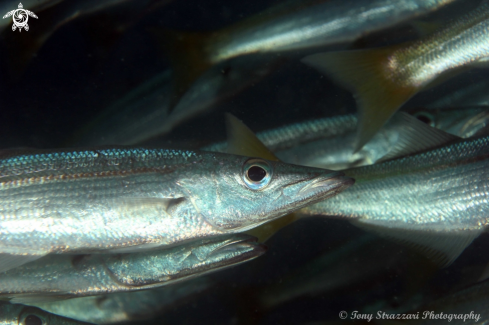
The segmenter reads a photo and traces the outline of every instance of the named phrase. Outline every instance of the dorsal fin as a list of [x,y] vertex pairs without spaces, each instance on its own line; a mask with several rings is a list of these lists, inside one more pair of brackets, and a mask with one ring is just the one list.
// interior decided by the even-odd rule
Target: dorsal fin
[[231,114],[226,113],[226,124],[228,143],[227,153],[246,156],[257,157],[273,161],[280,161],[256,136],[246,125]]
[[399,138],[395,146],[383,157],[376,162],[379,162],[401,157],[412,154],[435,148],[460,139],[461,138],[430,126],[420,121],[416,118],[404,112],[397,112],[391,120],[391,125],[395,125],[399,130]]

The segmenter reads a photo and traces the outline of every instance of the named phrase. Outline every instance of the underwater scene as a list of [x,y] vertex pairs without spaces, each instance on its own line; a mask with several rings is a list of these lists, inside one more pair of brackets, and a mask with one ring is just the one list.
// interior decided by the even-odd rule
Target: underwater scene
[[263,324],[488,324],[489,318],[489,132],[489,1],[483,0],[27,0],[0,0],[0,325],[154,324],[265,325]]

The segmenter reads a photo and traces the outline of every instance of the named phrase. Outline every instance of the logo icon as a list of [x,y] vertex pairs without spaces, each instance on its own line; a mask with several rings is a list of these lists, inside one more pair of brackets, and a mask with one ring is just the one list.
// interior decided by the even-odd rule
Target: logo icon
[[18,28],[20,33],[22,29],[23,27],[27,32],[29,29],[29,27],[27,23],[28,21],[28,17],[30,16],[37,19],[38,17],[31,11],[23,9],[23,7],[22,3],[19,3],[18,8],[9,12],[3,16],[3,19],[7,18],[11,16],[12,16],[13,20],[12,30],[14,31]]

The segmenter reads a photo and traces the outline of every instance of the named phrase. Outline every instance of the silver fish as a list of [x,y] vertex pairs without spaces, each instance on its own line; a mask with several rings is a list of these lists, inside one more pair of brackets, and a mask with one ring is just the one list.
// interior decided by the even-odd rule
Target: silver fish
[[142,143],[158,136],[165,135],[183,122],[203,112],[212,108],[266,77],[282,61],[276,60],[266,65],[254,61],[238,59],[215,66],[201,76],[181,99],[170,115],[171,79],[171,74],[168,70],[147,81],[107,108],[95,120],[78,132],[68,144],[89,146],[98,145],[132,145]]
[[45,297],[52,299],[61,299],[122,292],[130,292],[158,287],[188,279],[204,274],[242,263],[255,258],[263,254],[267,248],[255,242],[256,238],[246,235],[239,234],[230,236],[224,236],[201,240],[165,249],[138,253],[122,254],[69,255],[63,254],[55,254],[0,274],[0,296],[12,299],[9,301],[25,303],[44,301]]
[[20,304],[0,303],[0,325],[39,325],[43,324],[48,325],[88,325],[93,323],[88,323],[55,315],[35,307],[29,306],[25,306]]
[[254,54],[301,51],[315,49],[333,44],[350,42],[368,33],[387,28],[417,16],[428,13],[455,1],[453,0],[340,0],[310,0],[306,1],[289,1],[223,29],[209,33],[162,31],[155,31],[164,45],[174,68],[176,98],[180,98],[186,90],[198,77],[212,66],[235,57]]
[[4,271],[51,253],[130,252],[176,244],[204,237],[242,232],[335,194],[353,184],[353,180],[338,172],[292,165],[242,156],[194,151],[138,148],[13,152],[5,154],[0,163],[0,269]]
[[[448,107],[480,106],[489,106],[489,80],[485,78],[474,83],[472,80],[461,80],[458,78],[449,84],[452,85],[457,85],[456,89],[449,92],[448,94],[430,102],[426,107],[429,108],[438,108],[442,109]],[[443,86],[448,88],[445,83]],[[441,88],[441,86],[437,88],[437,90]]]
[[[349,114],[291,124],[278,128],[257,133],[257,137],[282,161],[299,165],[339,170],[372,164],[387,155],[392,148],[396,146],[408,126],[401,121],[395,119],[388,122],[370,142],[357,152],[354,151],[356,138],[357,116]],[[489,122],[489,107],[470,107],[458,109],[416,109],[408,110],[411,114],[427,124],[459,137],[469,137],[484,131]],[[225,152],[227,147],[227,142],[220,142],[201,148],[208,151]]]
[[[299,212],[309,215],[318,215],[343,217],[352,220],[354,224],[366,229],[403,242],[412,243],[441,265],[449,265],[489,224],[488,213],[489,209],[487,188],[489,187],[489,137],[467,139],[435,149],[369,166],[350,169],[344,172],[357,180],[355,186],[334,198],[308,207]],[[423,143],[430,139],[432,135],[420,129],[415,143]]]
[[360,115],[358,135],[355,150],[359,149],[369,141],[387,121],[407,100],[426,87],[443,77],[447,77],[449,72],[453,74],[461,71],[475,62],[489,56],[489,3],[483,3],[480,7],[432,35],[414,42],[376,49],[352,51],[321,53],[305,57],[302,62],[328,74],[355,93]]
[[130,292],[118,293],[99,296],[93,296],[48,302],[29,303],[29,305],[35,306],[55,314],[87,322],[99,324],[111,324],[115,323],[148,319],[153,318],[157,315],[173,308],[177,305],[200,296],[203,292],[207,292],[212,286],[212,282],[208,277],[204,276],[187,281],[160,288]]

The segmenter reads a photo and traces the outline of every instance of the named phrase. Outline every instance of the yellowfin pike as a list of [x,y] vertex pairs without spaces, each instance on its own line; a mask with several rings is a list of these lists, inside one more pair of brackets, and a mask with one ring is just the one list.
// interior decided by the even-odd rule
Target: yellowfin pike
[[484,3],[480,7],[432,35],[417,41],[378,49],[340,52],[320,53],[305,57],[303,62],[329,75],[348,88],[356,95],[360,117],[356,148],[357,151],[366,144],[398,109],[404,103],[418,92],[443,77],[447,77],[448,72],[451,76],[472,63],[489,56],[489,3]]
[[112,148],[106,149],[35,151],[6,154],[0,161],[0,270],[4,271],[51,253],[130,252],[176,244],[204,237],[242,232],[335,194],[351,185],[354,181],[340,172],[297,166],[250,157],[193,151],[139,148]]
[[312,49],[334,44],[350,42],[367,33],[386,28],[420,15],[428,13],[454,1],[454,0],[308,0],[304,1],[289,1],[221,30],[209,33],[161,31],[155,31],[170,57],[175,73],[175,97],[173,101],[178,100],[192,83],[205,71],[215,64],[240,56],[261,53],[272,53]]

